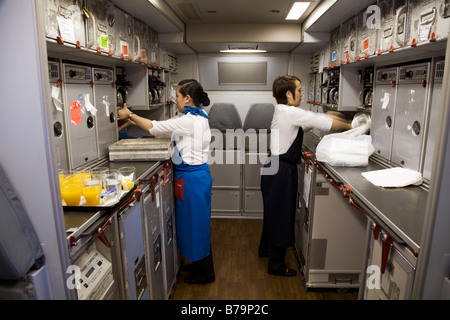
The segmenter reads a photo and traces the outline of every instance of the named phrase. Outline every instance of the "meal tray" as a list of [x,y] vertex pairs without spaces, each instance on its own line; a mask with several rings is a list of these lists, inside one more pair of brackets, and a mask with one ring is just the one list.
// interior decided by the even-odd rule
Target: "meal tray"
[[112,199],[108,201],[98,204],[100,205],[94,206],[88,206],[85,201],[84,196],[81,196],[80,205],[78,206],[67,206],[64,201],[63,199],[62,202],[63,209],[67,210],[82,211],[96,211],[104,209],[108,209],[112,208],[133,192],[136,188],[136,182],[131,190],[123,190],[122,189],[121,194],[119,199]]

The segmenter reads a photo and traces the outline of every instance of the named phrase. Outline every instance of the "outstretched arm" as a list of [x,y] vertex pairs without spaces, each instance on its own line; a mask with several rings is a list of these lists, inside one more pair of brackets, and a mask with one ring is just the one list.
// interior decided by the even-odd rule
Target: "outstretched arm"
[[118,109],[117,116],[119,121],[125,121],[125,123],[124,123],[119,126],[119,131],[132,124],[136,125],[145,130],[148,131],[153,128],[153,125],[151,120],[137,115],[133,113],[131,117],[130,119],[130,117],[131,111],[127,108],[126,103],[124,103],[123,108],[119,110]]
[[352,129],[352,127],[351,120],[347,120],[341,113],[333,111],[329,111],[325,113],[332,118],[333,118],[333,123],[331,129],[333,131],[344,131]]

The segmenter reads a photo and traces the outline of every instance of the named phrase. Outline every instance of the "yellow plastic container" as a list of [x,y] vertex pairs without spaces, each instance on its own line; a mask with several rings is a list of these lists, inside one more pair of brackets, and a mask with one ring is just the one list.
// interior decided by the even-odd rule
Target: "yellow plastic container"
[[67,181],[63,181],[61,187],[61,192],[62,198],[68,207],[69,206],[79,206],[80,204],[81,197],[82,193],[82,186],[80,183]]
[[86,202],[86,205],[91,206],[96,206],[100,204],[100,197],[99,197],[102,191],[101,185],[100,184],[98,185],[88,186],[83,188],[82,192]]

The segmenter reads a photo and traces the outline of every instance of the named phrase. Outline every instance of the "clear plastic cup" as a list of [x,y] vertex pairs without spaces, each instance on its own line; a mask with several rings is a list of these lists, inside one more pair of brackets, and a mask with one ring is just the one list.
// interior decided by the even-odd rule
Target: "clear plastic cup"
[[101,196],[105,201],[106,202],[112,202],[120,199],[121,191],[121,180],[119,180],[119,176],[118,173],[108,173],[110,174],[105,174],[103,177],[103,191],[101,195]]
[[119,173],[119,170],[117,169],[109,169],[109,174],[116,174],[118,177]]
[[61,184],[63,179],[65,179],[63,178],[69,175],[69,171],[64,170],[60,170],[58,171],[59,183]]
[[80,204],[81,197],[82,193],[82,186],[81,181],[82,180],[71,177],[67,177],[62,180],[60,185],[62,198],[68,207],[69,206],[79,206]]
[[92,179],[102,180],[103,179],[103,175],[109,173],[109,168],[107,167],[96,167],[98,168],[94,168],[90,171]]
[[122,189],[122,190],[127,191],[131,190],[134,186],[135,172],[136,168],[134,167],[123,167],[119,168],[119,180],[121,181]]
[[81,179],[82,181],[83,182],[91,179],[91,174],[89,170],[77,170],[72,173],[73,176]]
[[98,206],[100,203],[100,195],[102,192],[102,180],[92,179],[90,180],[85,180],[83,186],[82,192],[86,202],[86,205],[91,206]]

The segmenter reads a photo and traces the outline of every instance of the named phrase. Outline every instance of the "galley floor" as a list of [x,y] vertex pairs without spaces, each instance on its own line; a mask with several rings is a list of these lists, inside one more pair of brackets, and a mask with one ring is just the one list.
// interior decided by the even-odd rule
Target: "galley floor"
[[180,276],[171,296],[172,300],[357,300],[358,294],[358,289],[339,290],[333,289],[311,289],[305,290],[293,248],[289,248],[286,255],[287,266],[296,270],[298,274],[294,277],[284,277],[267,274],[267,266],[268,258],[259,258],[257,252],[260,237],[262,229],[262,220],[230,219],[211,219],[211,241],[215,271],[215,282],[203,285],[183,283],[183,278],[189,274],[181,271]]

